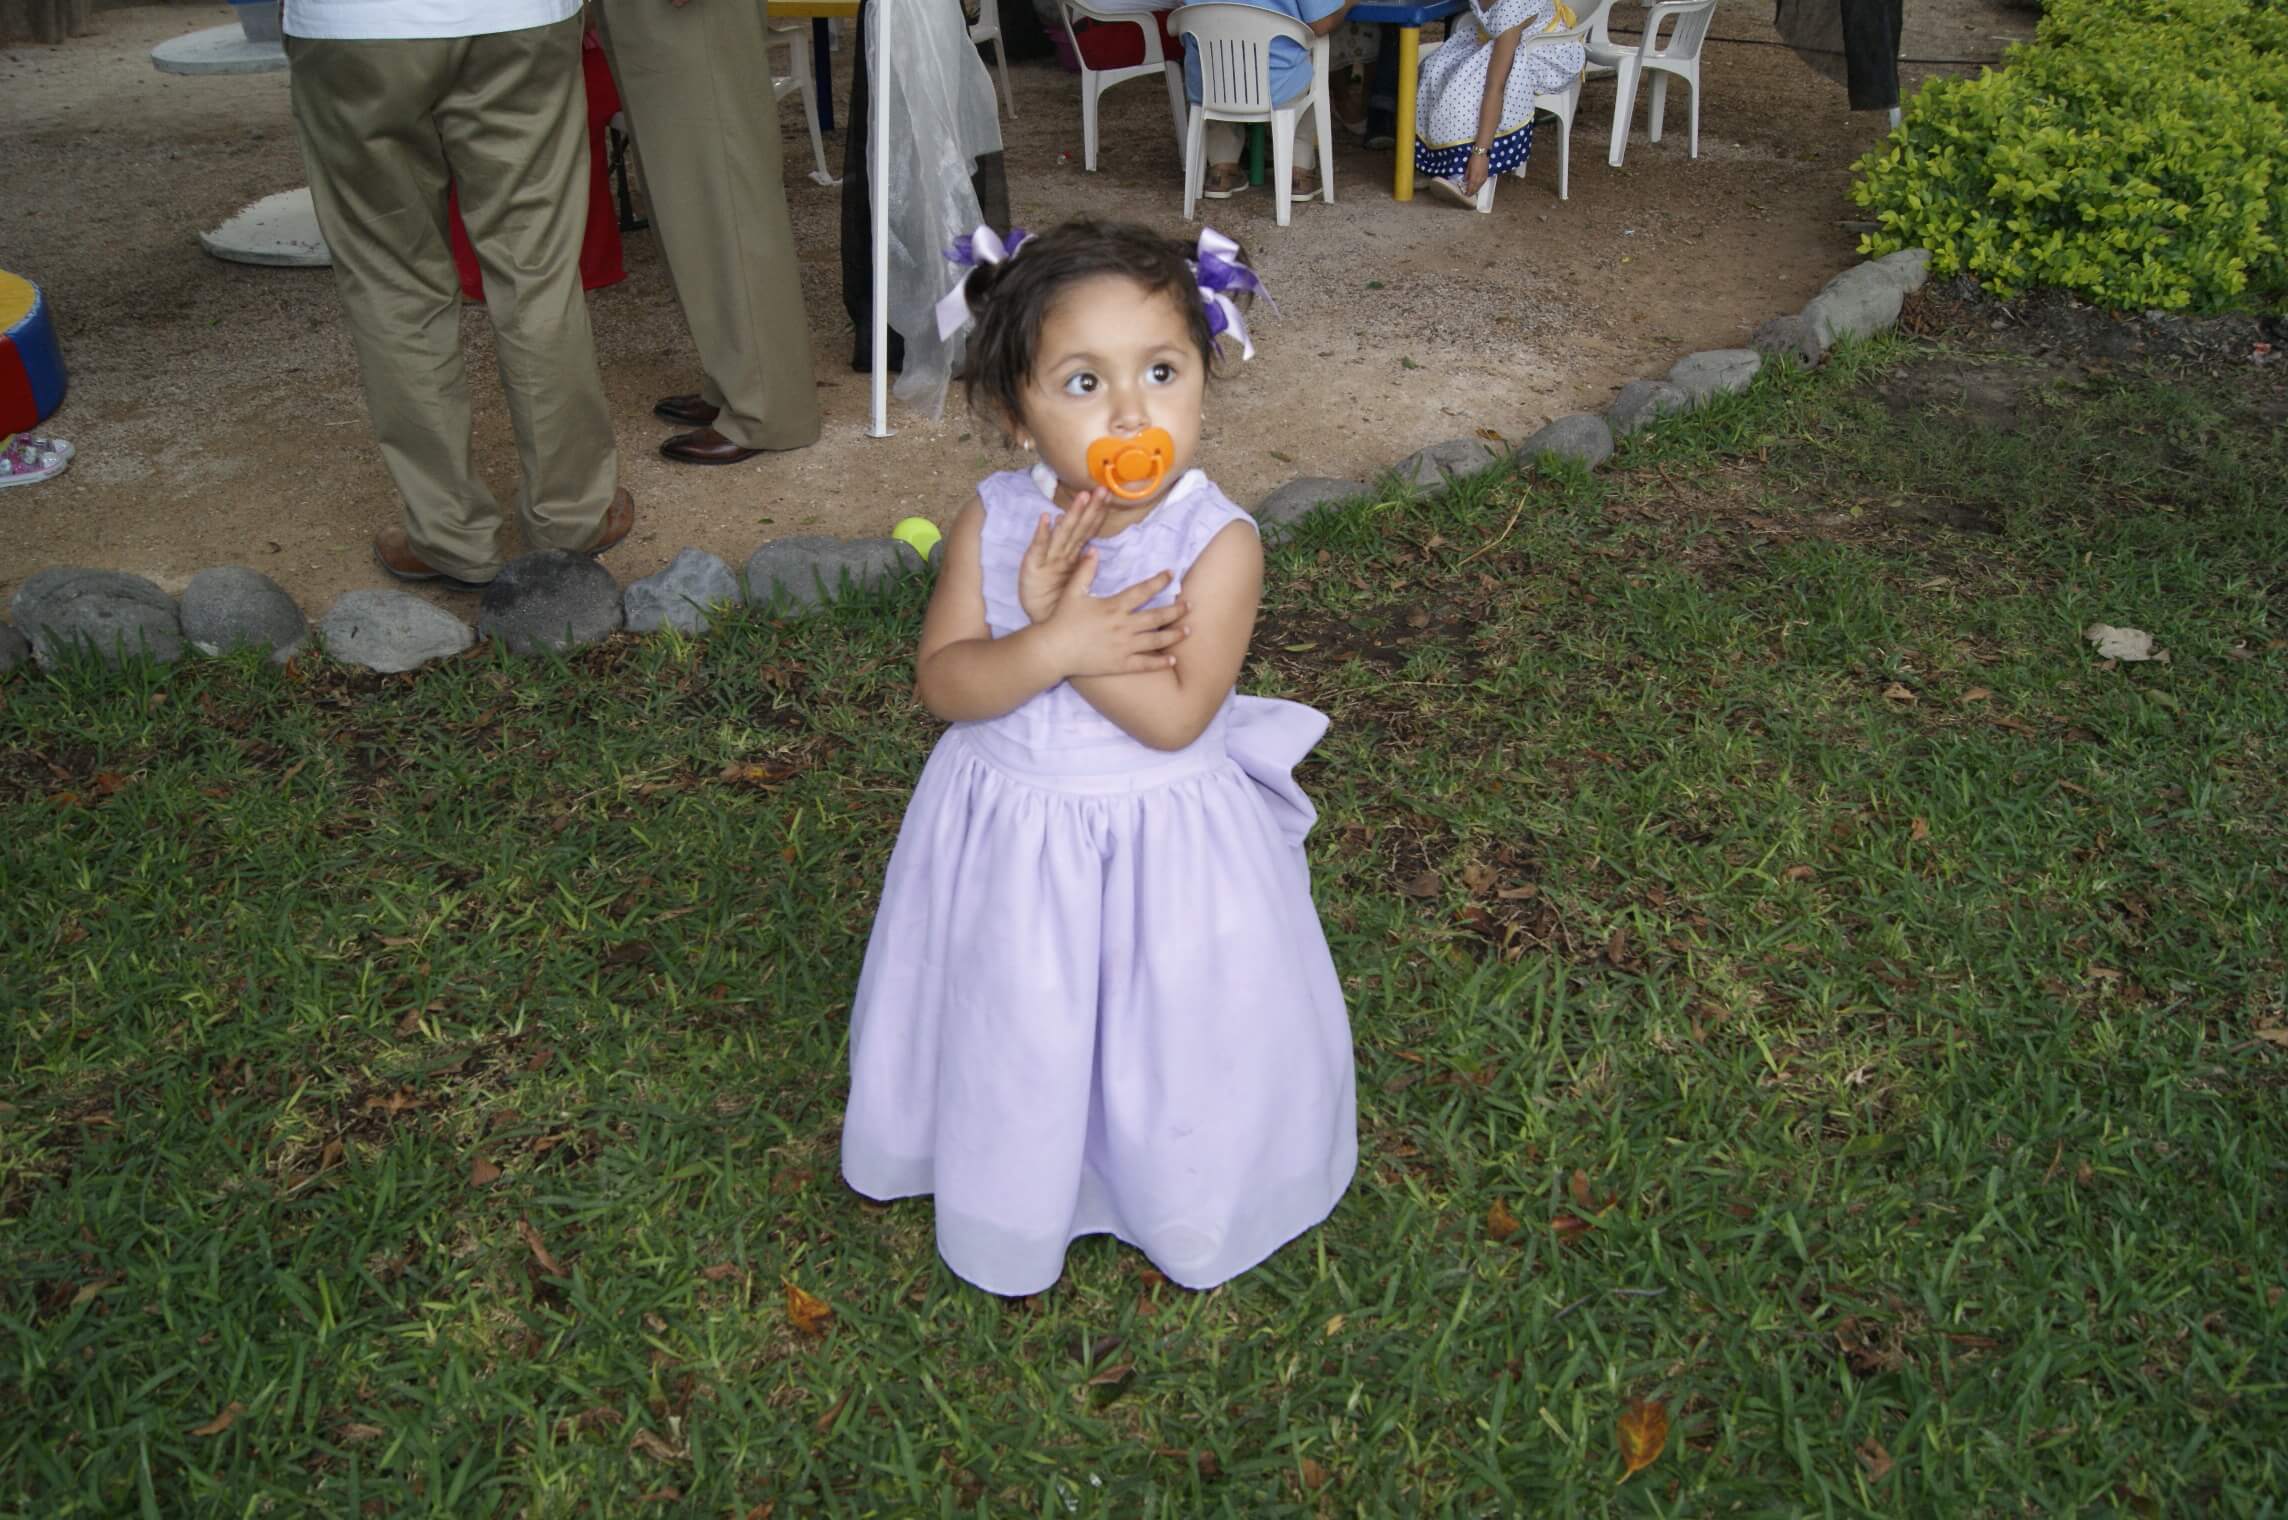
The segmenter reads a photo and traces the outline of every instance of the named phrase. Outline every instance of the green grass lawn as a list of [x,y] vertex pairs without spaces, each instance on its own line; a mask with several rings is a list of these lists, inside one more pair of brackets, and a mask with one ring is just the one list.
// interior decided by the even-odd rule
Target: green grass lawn
[[[934,729],[908,695],[919,589],[798,623],[746,618],[701,644],[625,642],[553,666],[480,653],[415,678],[207,661],[161,675],[20,677],[1,690],[0,1512],[30,1516],[503,1515],[2271,1514],[2288,1494],[2288,545],[2281,387],[2271,376],[2085,374],[1998,353],[1892,343],[1788,374],[1627,448],[1608,475],[1487,479],[1430,502],[1389,498],[1308,522],[1275,556],[1249,688],[1318,704],[1334,727],[1303,779],[1323,811],[1312,864],[1357,1035],[1362,1169],[1331,1223],[1215,1293],[1182,1293],[1109,1240],[1079,1244],[1053,1292],[1009,1302],[964,1287],[936,1262],[927,1202],[871,1206],[837,1180],[845,1018],[880,870]],[[1641,1400],[1666,1411],[1666,1448],[1624,1485],[1615,1421]],[[2172,661],[2106,668],[2080,633],[2093,621],[2150,629]],[[1982,428],[1948,405],[1947,375],[1970,364],[2007,416]],[[788,1283],[831,1306],[823,1335],[791,1322]]]

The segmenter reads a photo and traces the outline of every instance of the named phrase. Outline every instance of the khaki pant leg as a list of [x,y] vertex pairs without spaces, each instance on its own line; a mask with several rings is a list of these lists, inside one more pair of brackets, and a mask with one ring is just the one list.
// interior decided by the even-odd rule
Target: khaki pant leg
[[455,67],[456,40],[347,41],[288,38],[293,113],[319,224],[329,248],[369,412],[386,467],[402,498],[407,537],[421,560],[450,575],[470,581],[488,581],[499,568],[499,507],[471,466],[471,412],[459,336],[460,294],[446,231],[447,168],[431,114]]
[[616,454],[579,268],[588,202],[589,162],[585,94],[580,60],[582,21],[576,16],[552,25],[478,36],[461,42],[458,69],[436,110],[436,129],[459,193],[462,213],[481,266],[502,384],[523,470],[519,512],[528,548],[582,550],[594,542],[617,486]]
[[602,0],[603,33],[641,160],[663,251],[703,368],[705,399],[721,408],[715,428],[733,443],[752,448],[788,450],[817,441],[822,425],[783,178],[777,104],[772,95],[764,6],[754,0],[704,0],[678,7],[661,0]]

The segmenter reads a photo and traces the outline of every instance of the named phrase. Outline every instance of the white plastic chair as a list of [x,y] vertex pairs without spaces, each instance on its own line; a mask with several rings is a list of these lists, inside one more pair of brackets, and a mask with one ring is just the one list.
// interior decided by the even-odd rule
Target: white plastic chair
[[[1668,75],[1682,78],[1690,94],[1689,156],[1696,159],[1701,90],[1700,55],[1718,0],[1662,0],[1648,8],[1639,42],[1633,49],[1615,43],[1608,31],[1609,12],[1597,16],[1587,48],[1590,73],[1611,72],[1616,75],[1615,113],[1609,152],[1609,165],[1621,166],[1633,114],[1637,86],[1647,73],[1653,75],[1647,137],[1656,144],[1661,139]],[[1661,27],[1673,17],[1675,24],[1665,45],[1660,42]]]
[[[1201,195],[1205,171],[1204,129],[1208,120],[1269,124],[1274,159],[1275,221],[1282,227],[1290,224],[1294,138],[1301,118],[1307,111],[1314,118],[1319,156],[1320,200],[1334,202],[1328,42],[1292,18],[1251,4],[1209,3],[1183,6],[1169,17],[1170,31],[1184,39],[1188,55],[1198,59],[1202,99],[1189,107],[1185,146],[1184,216],[1189,220]],[[1307,91],[1285,104],[1273,103],[1270,81],[1271,43],[1283,37],[1309,49],[1313,79]]]
[[1004,106],[1011,120],[1016,118],[1013,94],[1010,87],[1006,64],[1006,44],[1002,36],[1000,21],[999,0],[979,0],[979,19],[969,27],[969,35],[973,44],[993,43]]
[[[1169,94],[1179,158],[1184,153],[1188,110],[1181,63],[1166,58],[1158,24],[1152,13],[1101,13],[1075,0],[1060,0],[1060,16],[1081,71],[1081,96],[1084,142],[1084,170],[1096,171],[1099,136],[1099,101],[1103,92],[1123,82],[1155,73],[1163,74]],[[1076,21],[1137,26],[1143,38],[1143,58],[1138,64],[1101,70],[1089,67],[1081,50]]]
[[810,177],[817,183],[830,186],[837,183],[828,168],[823,146],[814,80],[815,74],[810,20],[770,24],[768,28],[770,45],[784,44],[789,48],[791,73],[784,76],[774,74],[771,81],[774,103],[783,101],[789,94],[800,93],[814,158],[815,169]]
[[[1535,94],[1534,111],[1555,116],[1558,121],[1558,194],[1561,202],[1569,197],[1569,135],[1581,87],[1581,75],[1576,74],[1562,91]],[[1586,42],[1591,23],[1585,21],[1571,30],[1541,33],[1523,40],[1513,58],[1512,69],[1518,68],[1532,49]],[[1491,214],[1498,176],[1490,175],[1475,196],[1475,209],[1482,214]],[[1507,173],[1522,180],[1530,166],[1530,159]],[[1426,58],[1444,42],[1421,47],[1421,56]]]

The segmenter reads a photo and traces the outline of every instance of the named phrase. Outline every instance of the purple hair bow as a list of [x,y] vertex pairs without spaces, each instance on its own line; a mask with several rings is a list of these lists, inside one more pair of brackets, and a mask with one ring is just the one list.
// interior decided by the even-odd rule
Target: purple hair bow
[[1195,264],[1198,293],[1206,309],[1211,337],[1219,337],[1229,330],[1241,343],[1243,360],[1253,358],[1253,346],[1242,314],[1231,293],[1244,292],[1269,300],[1268,293],[1256,272],[1237,260],[1238,244],[1210,228],[1203,228],[1198,240]]
[[1006,242],[988,226],[981,224],[972,233],[958,236],[947,251],[947,260],[966,271],[935,307],[940,338],[949,340],[972,320],[972,314],[965,296],[967,271],[981,264],[998,264],[1013,256],[1030,235],[1022,229],[1012,229]]

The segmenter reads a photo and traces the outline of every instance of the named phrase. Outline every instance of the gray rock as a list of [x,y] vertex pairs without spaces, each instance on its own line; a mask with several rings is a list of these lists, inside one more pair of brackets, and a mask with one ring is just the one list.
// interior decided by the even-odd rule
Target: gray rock
[[1824,356],[1825,345],[1819,342],[1805,318],[1799,314],[1788,314],[1772,318],[1759,325],[1751,340],[1751,347],[1768,358],[1789,358],[1808,367],[1816,367]]
[[388,674],[412,670],[426,663],[460,654],[476,642],[472,630],[460,619],[406,592],[363,588],[344,593],[320,621],[318,632],[329,655],[344,662]]
[[686,634],[701,634],[710,626],[714,609],[743,603],[741,588],[729,567],[719,556],[686,546],[665,570],[630,584],[622,597],[627,630],[643,634],[669,625]]
[[479,636],[495,639],[516,655],[558,651],[594,644],[624,626],[622,591],[610,573],[587,554],[556,548],[524,555],[509,561],[481,595],[477,625]]
[[1715,396],[1736,393],[1747,388],[1761,368],[1762,356],[1752,348],[1696,352],[1687,356],[1671,368],[1668,381],[1684,391],[1694,406],[1703,405]]
[[203,654],[214,655],[244,647],[264,650],[274,662],[283,663],[302,647],[309,634],[309,622],[293,599],[270,578],[248,567],[222,565],[195,574],[181,597],[180,617],[183,634]]
[[1290,526],[1323,505],[1355,499],[1368,493],[1369,487],[1357,482],[1321,477],[1301,477],[1286,483],[1272,491],[1259,502],[1251,514],[1260,527],[1279,528]]
[[848,540],[822,535],[799,535],[765,542],[747,561],[745,578],[750,601],[759,604],[781,602],[794,609],[815,608],[849,590],[873,588],[914,572],[918,565],[909,547],[890,538]]
[[1638,379],[1625,385],[1604,415],[1615,437],[1626,437],[1649,425],[1656,417],[1688,409],[1691,399],[1681,388],[1668,382]]
[[180,658],[184,647],[175,600],[143,577],[109,571],[57,568],[34,573],[18,590],[10,607],[14,623],[29,641],[40,667],[50,668],[73,651],[91,649],[108,665],[116,667],[122,656],[145,654],[164,663]]
[[1435,490],[1455,480],[1473,476],[1491,467],[1501,456],[1485,441],[1475,436],[1451,439],[1420,450],[1401,461],[1394,468],[1393,473],[1402,483],[1422,489]]
[[1572,414],[1552,421],[1523,442],[1515,451],[1519,458],[1529,460],[1545,455],[1576,461],[1586,469],[1594,470],[1610,458],[1614,450],[1614,435],[1604,418],[1591,414]]
[[929,569],[934,572],[941,567],[945,551],[945,542],[942,537],[931,545],[926,562]]
[[1842,337],[1866,337],[1887,330],[1897,322],[1904,296],[1899,272],[1870,262],[1855,266],[1831,279],[1803,310],[1802,318],[1823,350]]
[[1903,294],[1910,294],[1927,284],[1930,258],[1929,250],[1921,248],[1909,248],[1892,253],[1873,261],[1875,268],[1883,272],[1899,286]]
[[30,656],[31,646],[14,628],[5,624],[0,624],[0,674],[6,674],[14,669]]

